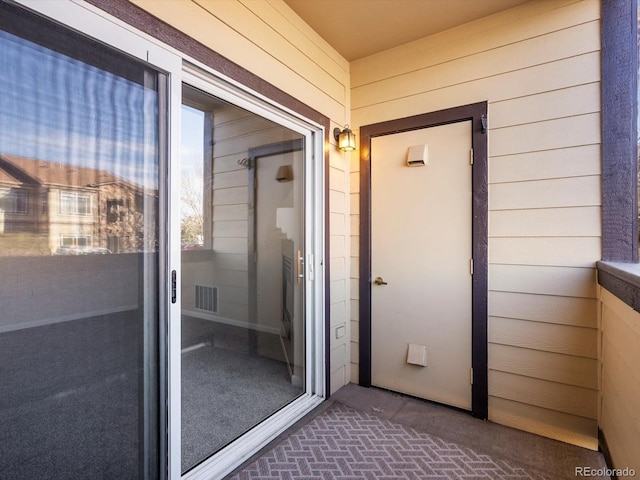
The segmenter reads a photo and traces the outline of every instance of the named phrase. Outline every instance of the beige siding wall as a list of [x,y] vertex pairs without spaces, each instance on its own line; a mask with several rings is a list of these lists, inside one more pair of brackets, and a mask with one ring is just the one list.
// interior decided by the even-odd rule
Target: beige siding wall
[[[494,421],[590,448],[597,449],[597,307],[594,262],[600,258],[600,42],[599,1],[547,0],[535,2],[351,63],[352,127],[360,126],[485,100],[489,102],[489,417]],[[351,258],[351,284],[352,378],[357,381],[358,323],[358,189],[359,167],[356,154],[352,156],[351,184],[352,237]]]
[[637,441],[640,437],[640,417],[638,411],[640,403],[640,373],[637,368],[640,363],[640,352],[637,347],[640,342],[640,314],[605,289],[599,288],[600,321],[601,333],[601,376],[600,425],[610,451],[614,468],[622,469],[627,468],[640,472],[640,454]]
[[[349,107],[349,64],[280,0],[255,1],[251,0],[133,0],[134,3],[232,61],[330,118],[331,128],[348,123]],[[333,141],[329,148],[330,164],[329,184],[330,216],[330,238],[331,252],[329,263],[331,270],[330,280],[331,352],[331,392],[350,381],[349,356],[349,306],[347,260],[349,256],[348,189],[349,169],[348,158],[336,148]]]

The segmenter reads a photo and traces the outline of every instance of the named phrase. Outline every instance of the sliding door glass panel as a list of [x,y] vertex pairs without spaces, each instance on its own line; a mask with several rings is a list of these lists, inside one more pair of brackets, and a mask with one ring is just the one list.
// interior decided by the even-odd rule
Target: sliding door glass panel
[[160,156],[161,90],[165,77],[124,55],[2,1],[0,11],[0,241],[0,477],[13,479],[158,478],[158,324],[158,232]]
[[181,285],[182,325],[182,471],[189,470],[304,393],[305,382],[303,300],[301,279],[303,251],[303,178],[304,136],[278,124],[191,87],[183,86],[181,165],[181,225],[182,247]]

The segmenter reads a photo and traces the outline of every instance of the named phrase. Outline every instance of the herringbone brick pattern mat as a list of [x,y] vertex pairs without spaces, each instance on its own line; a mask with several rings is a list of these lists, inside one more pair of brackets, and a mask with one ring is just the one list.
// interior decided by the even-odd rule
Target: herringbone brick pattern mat
[[392,479],[396,480],[415,479],[425,480],[438,479],[508,480],[512,479],[553,480],[548,477],[501,459],[496,459],[489,456],[399,424],[336,403],[327,410],[293,433],[278,445],[234,476],[234,480],[256,479],[261,480],[325,479],[346,480],[366,479],[371,480]]

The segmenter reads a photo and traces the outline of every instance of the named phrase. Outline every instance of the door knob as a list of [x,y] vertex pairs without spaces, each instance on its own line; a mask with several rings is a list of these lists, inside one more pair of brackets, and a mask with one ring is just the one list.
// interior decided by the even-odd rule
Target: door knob
[[382,277],[379,276],[374,279],[374,283],[377,285],[387,285],[388,283],[384,281]]

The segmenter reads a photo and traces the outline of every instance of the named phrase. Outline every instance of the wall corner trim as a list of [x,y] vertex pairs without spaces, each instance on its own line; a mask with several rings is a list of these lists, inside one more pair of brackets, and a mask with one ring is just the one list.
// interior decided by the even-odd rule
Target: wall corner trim
[[602,0],[601,8],[602,20],[602,70],[602,212],[602,260],[617,262],[638,262],[638,226],[637,133],[638,91],[637,87],[638,57],[637,32],[637,2],[633,0]]

